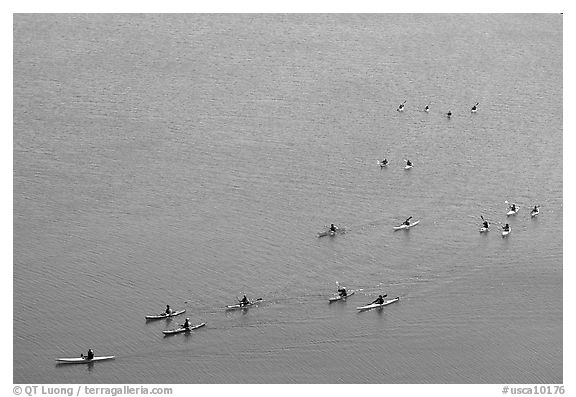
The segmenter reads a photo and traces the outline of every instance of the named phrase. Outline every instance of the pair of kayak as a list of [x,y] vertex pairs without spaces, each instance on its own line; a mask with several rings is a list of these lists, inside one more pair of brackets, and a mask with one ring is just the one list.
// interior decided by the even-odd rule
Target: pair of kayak
[[329,303],[335,302],[338,301],[344,301],[349,297],[353,295],[354,295],[355,291],[349,291],[346,296],[337,295],[331,298],[329,298]]
[[383,307],[399,301],[399,297],[398,297],[385,301],[381,304],[375,303],[370,304],[363,306],[355,308],[360,311],[364,311]]
[[204,322],[202,323],[194,326],[188,327],[181,327],[176,329],[170,330],[165,330],[162,332],[166,335],[172,335],[187,332],[189,332],[205,326],[207,324]]
[[111,355],[113,356],[100,356],[94,357],[91,359],[86,358],[88,357],[66,358],[57,358],[56,361],[60,364],[86,364],[98,361],[110,360],[115,358],[115,356]]
[[163,313],[155,315],[149,315],[145,316],[146,320],[152,320],[163,319],[177,316],[186,312],[186,309],[182,309],[184,310],[175,311],[168,314],[169,313]]
[[409,229],[414,226],[415,226],[420,223],[420,220],[415,221],[407,225],[405,224],[404,223],[398,226],[394,226],[393,229],[396,230]]

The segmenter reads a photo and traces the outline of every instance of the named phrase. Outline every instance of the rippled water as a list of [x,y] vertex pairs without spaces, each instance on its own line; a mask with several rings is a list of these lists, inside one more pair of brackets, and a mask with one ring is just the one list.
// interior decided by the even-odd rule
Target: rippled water
[[[14,19],[14,383],[562,383],[562,16],[553,14],[298,15],[15,15]],[[166,304],[186,309],[192,323],[207,322],[207,326],[191,334],[163,337],[162,330],[176,327],[184,318],[146,323],[143,316],[162,311]],[[91,346],[98,355],[116,354],[117,360],[86,366],[56,366],[54,358],[77,356]],[[381,292],[401,300],[379,311],[358,313],[355,308],[373,300]],[[265,302],[244,312],[226,312],[222,309],[242,293]],[[488,234],[479,234],[480,214],[494,222],[511,222],[513,233],[503,240],[495,223]],[[327,304],[337,281],[358,292],[346,302]],[[348,229],[345,234],[317,239],[316,234],[332,221]],[[411,230],[394,232],[392,228],[410,215],[422,222]],[[506,219],[506,199],[522,206],[517,216]],[[541,215],[530,220],[529,207],[540,203]],[[387,157],[391,164],[382,170],[375,161]],[[408,172],[402,168],[407,157],[415,164]],[[396,107],[406,99],[406,111],[397,113]],[[479,101],[479,112],[470,114],[470,106]]]

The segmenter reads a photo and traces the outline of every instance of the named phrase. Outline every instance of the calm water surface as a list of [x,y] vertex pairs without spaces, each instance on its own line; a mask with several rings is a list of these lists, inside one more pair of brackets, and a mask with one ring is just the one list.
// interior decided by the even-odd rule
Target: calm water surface
[[[562,16],[553,14],[403,15],[18,15],[14,16],[14,341],[14,383],[562,383]],[[176,327],[185,317],[146,323],[143,316],[162,311],[166,305],[186,309],[192,323],[207,322],[206,327],[191,334],[163,338],[162,330]],[[84,366],[56,366],[55,357],[76,357],[91,346],[98,355],[117,355],[116,361]],[[222,308],[244,293],[265,302],[244,312],[225,312]],[[380,292],[402,300],[381,310],[358,313],[355,308],[373,300]],[[338,281],[358,292],[346,302],[328,304]],[[345,234],[317,239],[316,233],[332,222],[348,228]],[[422,222],[411,230],[394,232],[392,228],[410,215]],[[517,216],[506,219],[506,199],[522,206]],[[495,223],[488,234],[479,234],[480,214]],[[497,222],[510,222],[513,232],[503,240]],[[541,204],[541,215],[531,220],[528,207]],[[387,157],[391,164],[382,170],[375,161]],[[406,158],[413,160],[414,169],[403,170]],[[476,115],[469,112],[475,102],[481,103]],[[406,99],[406,111],[395,110]]]

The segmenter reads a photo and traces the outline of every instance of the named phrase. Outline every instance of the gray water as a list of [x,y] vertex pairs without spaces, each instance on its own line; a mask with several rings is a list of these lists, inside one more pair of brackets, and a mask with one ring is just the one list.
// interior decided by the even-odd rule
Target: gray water
[[[562,16],[554,14],[292,15],[14,15],[13,250],[14,254],[14,383],[563,383],[562,288]],[[186,309],[192,323],[207,322],[207,326],[189,335],[163,337],[162,330],[176,327],[185,317],[146,323],[143,316],[163,311],[166,305]],[[91,347],[97,355],[117,355],[116,360],[85,366],[57,366],[54,358],[78,356]],[[372,301],[380,292],[401,300],[379,311],[357,312],[356,307]],[[243,293],[265,302],[244,312],[224,312]],[[338,282],[358,292],[346,302],[328,304]],[[346,233],[331,237],[315,237],[331,221],[347,228]],[[411,230],[394,232],[392,227],[410,216],[422,222]],[[480,214],[495,222],[488,234],[479,234]],[[518,215],[506,219],[506,199],[522,206]],[[502,239],[497,222],[511,222],[512,234]],[[541,204],[541,215],[531,220],[528,207]],[[391,165],[381,170],[376,160],[387,157]],[[408,172],[402,168],[407,157],[415,164]],[[474,103],[480,102],[477,114],[469,113]],[[406,99],[406,111],[395,110]]]

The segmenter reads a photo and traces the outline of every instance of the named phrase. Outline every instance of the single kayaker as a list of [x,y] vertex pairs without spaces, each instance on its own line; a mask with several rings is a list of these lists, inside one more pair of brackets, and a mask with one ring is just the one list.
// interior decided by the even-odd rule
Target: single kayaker
[[535,206],[534,207],[532,211],[534,213],[538,212],[539,210],[537,205]]
[[512,211],[516,211],[516,207],[515,203],[512,203],[510,207],[511,212]]
[[447,111],[449,112],[445,115],[449,118],[452,116],[452,112],[451,111]]
[[412,162],[409,160],[407,160],[407,166],[412,166]]
[[407,102],[405,101],[401,104],[400,104],[397,110],[398,111],[402,111],[404,107],[404,104]]
[[477,110],[477,107],[479,103],[477,103],[472,107],[471,111],[474,112],[478,111]]
[[488,229],[489,225],[489,224],[485,219],[483,222],[483,227],[487,229]]
[[378,295],[380,296],[370,304],[383,304],[384,302],[383,296],[382,295]]
[[510,229],[510,227],[508,223],[504,225],[503,228],[504,231],[509,231]]
[[408,218],[403,222],[403,225],[409,226],[410,224],[410,220],[412,217],[412,216]]
[[330,225],[330,232],[336,232],[337,228],[333,223]]
[[185,323],[181,326],[184,328],[190,328],[191,326],[189,320],[189,318],[186,318]]
[[345,287],[339,286],[338,288],[338,292],[339,296],[344,297],[348,296],[347,295],[347,292]]
[[171,311],[169,304],[168,306],[167,304],[165,312],[166,315],[170,315],[172,313],[172,309]]
[[89,349],[86,356],[85,357],[82,353],[81,356],[81,358],[83,358],[87,360],[92,360],[94,357],[94,353],[92,349]]
[[241,306],[244,306],[250,303],[247,297],[246,296],[245,294],[242,299],[239,302]]
[[387,165],[388,164],[388,160],[385,158],[386,159],[382,160],[381,165]]
[[425,112],[429,112],[430,108],[429,105],[426,105],[424,109]]

